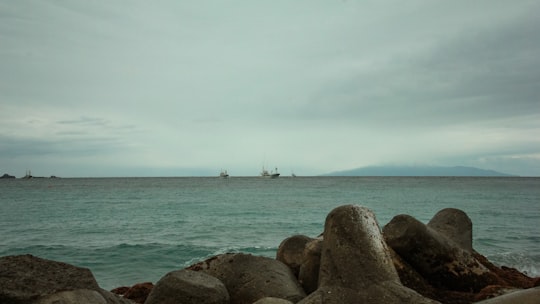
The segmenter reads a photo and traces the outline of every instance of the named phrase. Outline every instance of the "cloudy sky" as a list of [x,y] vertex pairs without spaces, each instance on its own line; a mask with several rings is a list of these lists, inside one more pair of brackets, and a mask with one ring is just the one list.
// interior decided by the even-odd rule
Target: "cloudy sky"
[[163,176],[216,175],[224,168],[232,175],[257,175],[263,166],[278,167],[282,174],[314,175],[372,165],[465,165],[525,176],[540,176],[540,2],[524,0],[433,1],[429,0],[393,1],[350,0],[246,1],[150,1],[0,0],[0,172],[20,176],[29,168],[37,176],[85,177],[90,176]]

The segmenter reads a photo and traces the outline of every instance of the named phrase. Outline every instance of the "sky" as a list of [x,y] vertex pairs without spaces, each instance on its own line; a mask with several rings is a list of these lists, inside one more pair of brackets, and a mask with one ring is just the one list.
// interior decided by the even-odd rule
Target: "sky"
[[470,166],[523,176],[540,176],[540,1],[519,0],[438,1],[426,0],[394,1],[349,0],[247,1],[39,0],[0,0],[0,172],[22,177],[28,169],[34,176],[91,177],[156,176],[214,176],[227,169],[231,176],[257,176],[263,166],[278,169],[282,175],[315,175],[367,166],[386,165]]

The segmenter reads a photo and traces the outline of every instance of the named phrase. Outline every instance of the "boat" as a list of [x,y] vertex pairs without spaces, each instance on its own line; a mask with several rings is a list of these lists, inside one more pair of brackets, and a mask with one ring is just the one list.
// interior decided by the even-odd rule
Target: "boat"
[[219,177],[224,178],[228,178],[229,176],[228,172],[226,171],[228,170],[222,170],[219,175]]
[[30,170],[27,170],[25,176],[21,178],[24,179],[29,179],[33,178],[33,177]]
[[278,170],[276,166],[275,170],[271,171],[270,172],[263,167],[260,175],[262,176],[260,177],[276,178],[280,176],[280,172],[279,174]]

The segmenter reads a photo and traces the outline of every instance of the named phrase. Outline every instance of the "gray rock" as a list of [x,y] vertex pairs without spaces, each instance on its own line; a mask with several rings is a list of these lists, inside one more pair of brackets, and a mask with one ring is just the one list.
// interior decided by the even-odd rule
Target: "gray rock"
[[540,287],[534,287],[536,288],[525,289],[523,290],[513,291],[507,294],[493,298],[481,301],[475,303],[482,304],[517,304],[515,303],[524,304],[540,304]]
[[463,249],[471,253],[472,253],[472,221],[464,211],[453,208],[447,208],[438,212],[430,221],[427,226],[450,239]]
[[372,211],[364,207],[353,205],[344,205],[336,208],[329,213],[326,219],[319,277],[319,286],[329,286],[336,285],[354,290],[361,290],[383,281],[394,281],[399,282],[399,278],[394,266],[386,244],[381,234],[375,216]]
[[304,250],[307,243],[314,239],[303,235],[294,235],[282,241],[278,248],[276,256],[277,260],[282,262],[290,267],[296,277],[298,277],[299,271],[304,259]]
[[318,286],[318,282],[320,263],[322,247],[322,238],[317,238],[306,244],[304,251],[304,256],[302,265],[300,267],[298,279],[304,290],[308,294],[309,294],[316,290]]
[[417,293],[400,285],[399,283],[391,281],[387,281],[379,284],[374,284],[364,290],[354,290],[338,286],[327,286],[321,287],[316,291],[296,304],[347,304],[370,303],[385,304],[389,303],[396,304],[408,303],[413,304],[436,304],[440,303],[431,299],[423,297]]
[[383,230],[388,245],[394,249],[401,257],[434,286],[459,291],[473,291],[477,292],[486,286],[499,283],[499,279],[483,265],[475,259],[471,253],[463,249],[448,238],[408,215],[397,215],[385,226]]
[[229,295],[224,284],[218,279],[205,273],[185,269],[168,273],[156,283],[144,304],[173,304],[177,303],[192,304],[229,304]]
[[422,296],[413,290],[402,285],[400,281],[389,251],[380,230],[373,212],[365,207],[353,205],[347,205],[338,207],[331,211],[326,220],[322,247],[321,264],[319,276],[319,288],[299,303],[305,304],[320,303],[330,304],[367,303],[391,304],[404,303],[439,303]]
[[293,304],[293,302],[283,299],[270,297],[267,297],[260,299],[253,303],[254,304]]
[[189,267],[190,270],[201,271],[220,279],[225,284],[230,296],[231,304],[250,304],[264,297],[274,297],[296,302],[305,297],[305,293],[302,289],[289,267],[277,260],[264,257],[260,257],[247,254],[237,253],[233,254],[225,254],[214,257],[202,262]]
[[[360,303],[360,294],[358,291],[338,286],[322,286],[315,291],[296,304],[355,304]],[[374,301],[372,302],[366,302],[369,303],[379,303]]]
[[98,291],[85,289],[79,289],[77,290],[63,291],[42,297],[37,300],[32,302],[32,304],[109,304],[104,298]]
[[0,258],[0,303],[15,303],[28,302],[44,296],[54,294],[61,291],[65,291],[83,289],[99,291],[100,289],[94,277],[89,269],[77,267],[69,264],[43,259],[30,255],[20,255],[18,256],[6,256]]

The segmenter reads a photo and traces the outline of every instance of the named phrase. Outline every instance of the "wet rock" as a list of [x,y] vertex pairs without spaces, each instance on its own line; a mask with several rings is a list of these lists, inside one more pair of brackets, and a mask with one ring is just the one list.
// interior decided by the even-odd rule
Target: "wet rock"
[[167,274],[157,282],[145,303],[148,304],[173,304],[177,303],[194,304],[229,304],[229,295],[225,287],[221,281],[214,277],[204,273],[184,269],[171,272]]
[[69,291],[83,289],[94,291],[99,291],[100,289],[94,277],[89,269],[78,267],[68,264],[44,259],[29,255],[20,255],[18,256],[6,256],[0,258],[0,303],[27,303],[31,300],[35,300],[43,296],[51,295],[63,291]]
[[306,244],[314,239],[303,235],[294,235],[282,241],[277,250],[276,259],[280,261],[286,265],[292,270],[294,275],[298,278],[300,267],[304,259],[304,251]]
[[388,245],[406,261],[434,287],[445,288],[458,291],[477,292],[486,286],[501,283],[500,279],[492,273],[469,252],[463,249],[445,236],[441,234],[408,215],[397,215],[384,227],[383,232]]
[[303,261],[300,267],[298,279],[305,292],[309,294],[316,290],[318,286],[318,282],[320,263],[322,247],[322,238],[318,238],[313,240],[306,244],[304,251],[303,257]]
[[466,213],[461,210],[453,208],[447,208],[437,212],[427,225],[427,226],[448,238],[464,250],[472,253],[472,222]]
[[382,236],[374,214],[367,208],[354,205],[339,206],[331,211],[326,219],[324,234],[322,245],[321,264],[319,276],[319,289],[299,303],[363,303],[437,303],[402,285],[392,260],[389,250]]
[[294,303],[305,297],[305,293],[302,289],[292,272],[285,264],[276,260],[264,257],[260,257],[247,254],[236,253],[234,254],[225,254],[217,256],[189,267],[190,270],[201,271],[217,278],[223,282],[229,292],[231,304],[250,304],[262,298],[269,297],[279,298],[288,300]]

